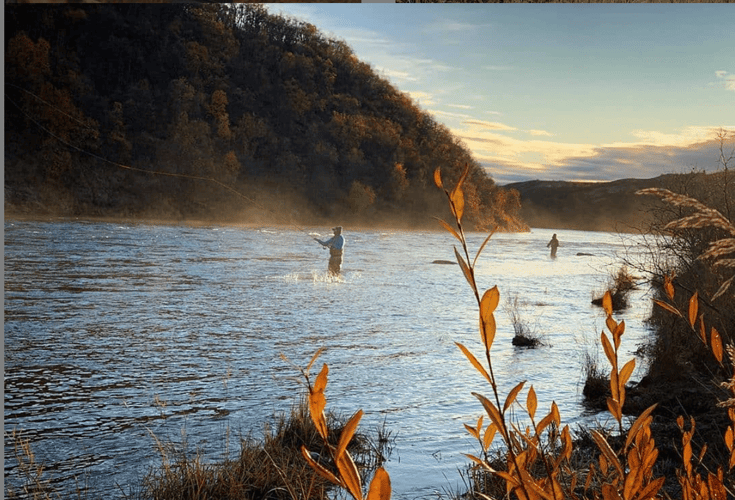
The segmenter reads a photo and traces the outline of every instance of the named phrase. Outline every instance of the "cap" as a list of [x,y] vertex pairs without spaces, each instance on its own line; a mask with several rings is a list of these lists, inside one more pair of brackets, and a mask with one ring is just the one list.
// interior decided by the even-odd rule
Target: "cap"
[[333,231],[339,231],[341,232],[342,230],[342,226],[337,226],[332,228]]

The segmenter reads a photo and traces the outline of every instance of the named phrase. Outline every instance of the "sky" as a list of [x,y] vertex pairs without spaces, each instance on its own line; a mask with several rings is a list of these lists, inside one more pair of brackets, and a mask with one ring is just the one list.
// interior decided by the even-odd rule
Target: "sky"
[[459,137],[498,184],[529,180],[605,181],[626,178],[649,178],[668,173],[721,169],[719,131],[732,135],[724,144],[728,157],[735,147],[735,5],[727,4],[325,4],[269,4],[268,11],[313,24],[327,36],[347,42],[357,56]]

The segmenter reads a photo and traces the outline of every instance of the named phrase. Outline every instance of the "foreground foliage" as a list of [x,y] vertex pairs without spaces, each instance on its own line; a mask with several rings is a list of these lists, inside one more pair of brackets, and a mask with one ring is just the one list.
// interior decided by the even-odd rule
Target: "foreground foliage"
[[[608,290],[602,299],[607,331],[601,333],[600,341],[611,368],[609,380],[610,395],[607,399],[607,408],[617,427],[609,431],[591,430],[589,434],[597,449],[596,456],[586,463],[572,462],[575,452],[575,444],[568,425],[563,426],[556,402],[546,413],[537,414],[538,400],[533,386],[529,387],[524,400],[521,396],[526,381],[521,381],[505,395],[501,395],[494,373],[491,352],[496,333],[495,310],[500,300],[498,286],[482,291],[476,282],[475,263],[493,233],[486,238],[473,258],[470,254],[462,225],[465,201],[462,186],[467,169],[451,191],[444,188],[439,169],[434,174],[435,182],[446,193],[456,226],[440,220],[441,225],[460,242],[461,251],[455,247],[456,258],[477,302],[480,338],[485,351],[479,359],[463,344],[457,343],[458,347],[490,387],[491,397],[473,392],[486,412],[473,425],[465,424],[465,428],[479,443],[481,455],[467,455],[475,465],[475,488],[467,494],[473,498],[515,497],[521,500],[601,499],[610,500],[639,500],[670,497],[662,490],[666,478],[654,472],[659,452],[651,430],[656,405],[648,406],[629,426],[624,417],[627,383],[635,368],[635,359],[623,362],[619,355],[626,322],[614,319],[612,295]],[[699,471],[707,450],[706,444],[695,456],[692,445],[696,421],[679,416],[676,421],[681,431],[681,465],[676,474],[682,499],[723,499],[733,495],[732,469],[735,463],[735,373],[732,360],[735,350],[732,346],[724,347],[720,335],[714,327],[706,334],[704,314],[699,314],[697,293],[690,297],[687,310],[682,311],[672,304],[676,290],[667,276],[664,288],[669,301],[656,300],[657,304],[672,314],[685,318],[693,332],[698,335],[716,360],[729,375],[725,385],[732,397],[724,403],[730,422],[724,435],[727,457],[716,469]],[[332,482],[343,487],[356,499],[362,499],[361,483],[355,481],[350,459],[338,448],[333,455],[336,461],[343,461],[336,474],[320,469],[304,449],[304,455],[312,466]],[[325,364],[314,385],[310,385],[310,405],[315,423],[319,422],[326,403],[323,392],[329,368]],[[735,251],[734,238],[713,243],[705,257],[720,258]],[[735,237],[735,229],[727,219],[710,211],[704,211],[708,223],[720,224]],[[512,407],[522,407],[529,424],[523,425],[509,414]],[[491,448],[497,437],[502,443],[500,452],[494,455]],[[387,488],[388,474],[380,473],[380,488]],[[727,281],[717,293],[724,294],[732,281]],[[677,224],[697,224],[697,217]],[[370,497],[383,498],[371,488]],[[356,424],[362,412],[358,412],[351,420]],[[730,267],[733,261],[726,258],[722,265]],[[486,481],[487,474],[500,481]],[[650,193],[669,196],[664,192]]]

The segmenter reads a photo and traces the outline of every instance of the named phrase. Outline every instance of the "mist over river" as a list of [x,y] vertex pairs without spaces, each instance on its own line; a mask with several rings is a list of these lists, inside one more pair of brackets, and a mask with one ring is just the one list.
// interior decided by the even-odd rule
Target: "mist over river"
[[[294,368],[281,359],[281,354],[303,367],[319,347],[326,348],[319,361],[329,363],[328,408],[348,416],[363,408],[362,428],[372,430],[384,423],[396,441],[387,465],[396,499],[435,498],[437,493],[462,489],[459,471],[468,461],[464,454],[479,451],[461,424],[475,422],[483,409],[471,391],[490,394],[490,389],[454,344],[460,341],[475,353],[481,353],[475,299],[458,266],[433,263],[438,260],[453,261],[455,240],[447,231],[415,232],[344,229],[346,240],[342,279],[326,277],[328,254],[312,237],[327,238],[332,233],[327,226],[301,231],[293,228],[68,221],[25,221],[5,219],[4,419],[6,487],[13,479],[14,460],[8,434],[19,429],[62,488],[76,488],[75,474],[106,498],[120,497],[141,483],[144,473],[161,462],[153,439],[181,441],[183,429],[190,447],[218,460],[228,444],[232,453],[239,452],[238,434],[260,436],[266,420],[296,404],[303,393]],[[584,353],[601,353],[597,343],[605,322],[601,308],[589,304],[594,293],[601,293],[624,253],[638,251],[634,238],[610,233],[536,229],[526,233],[494,235],[477,262],[477,281],[483,289],[499,286],[502,301],[496,312],[498,331],[493,350],[495,374],[506,392],[523,379],[534,385],[542,412],[555,400],[565,423],[572,425],[606,417],[585,414],[581,401]],[[622,350],[630,357],[649,332],[644,322],[652,306],[646,289],[631,294],[631,307],[615,316],[627,322]],[[515,295],[519,314],[547,345],[534,349],[512,347],[513,328],[505,307]],[[545,244],[557,232],[561,245],[553,261]],[[475,252],[486,235],[474,232],[468,237]]]

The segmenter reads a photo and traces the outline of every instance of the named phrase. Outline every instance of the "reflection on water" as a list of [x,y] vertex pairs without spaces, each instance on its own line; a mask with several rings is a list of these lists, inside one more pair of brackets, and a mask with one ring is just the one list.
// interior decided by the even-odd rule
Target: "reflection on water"
[[[180,442],[183,428],[189,443],[216,459],[227,446],[236,451],[238,434],[259,433],[265,419],[288,409],[301,395],[294,370],[279,355],[304,365],[319,347],[327,347],[320,361],[330,363],[329,406],[348,415],[363,407],[363,424],[373,428],[385,422],[397,440],[388,466],[396,498],[424,498],[461,487],[457,469],[467,462],[463,454],[477,451],[461,424],[476,421],[482,409],[470,392],[489,390],[453,343],[458,340],[477,352],[480,346],[474,300],[458,266],[433,263],[454,260],[453,238],[446,233],[348,231],[342,277],[334,278],[326,273],[328,255],[303,232],[277,228],[201,227],[103,223],[5,221],[5,386],[6,482],[15,464],[9,457],[7,434],[17,428],[31,439],[36,456],[73,489],[73,476],[87,469],[92,487],[113,497],[136,483],[159,460],[151,434]],[[591,293],[602,290],[623,246],[618,236],[602,233],[536,230],[529,233],[495,235],[477,262],[478,282],[485,288],[498,284],[503,298],[518,296],[523,318],[546,338],[548,346],[525,351],[511,346],[512,327],[501,306],[497,314],[498,334],[493,350],[495,372],[505,392],[524,379],[533,384],[539,396],[539,412],[555,400],[568,424],[585,420],[580,402],[581,365],[586,351],[597,352],[595,342],[605,324],[600,310],[590,305]],[[643,321],[650,307],[643,291],[638,291],[624,317],[627,327],[624,345],[631,354],[646,333]],[[554,261],[545,246],[552,232],[558,232],[562,244]],[[478,248],[485,235],[470,236],[472,248]]]

